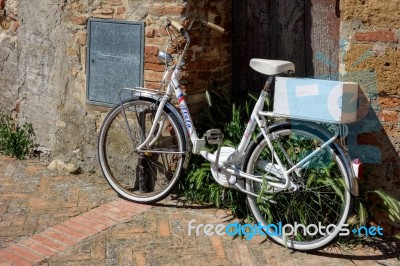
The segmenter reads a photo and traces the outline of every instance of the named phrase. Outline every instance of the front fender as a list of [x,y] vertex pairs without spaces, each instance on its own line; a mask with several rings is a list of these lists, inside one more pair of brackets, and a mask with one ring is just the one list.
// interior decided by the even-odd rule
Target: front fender
[[[184,168],[187,168],[188,164],[190,158],[191,144],[187,128],[186,127],[183,119],[178,108],[173,105],[169,102],[166,102],[165,107],[164,107],[176,117],[184,133],[184,150],[186,154],[184,164],[183,163]],[[163,95],[152,94],[148,94],[141,92],[137,94],[136,94],[131,98],[126,101],[129,101],[135,99],[141,100],[145,100],[156,103],[160,101],[160,99]]]

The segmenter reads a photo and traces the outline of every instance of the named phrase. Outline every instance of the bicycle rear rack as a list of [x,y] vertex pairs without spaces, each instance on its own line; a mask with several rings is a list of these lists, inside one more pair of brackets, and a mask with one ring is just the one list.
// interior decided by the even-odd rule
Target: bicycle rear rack
[[123,88],[119,90],[118,94],[121,104],[123,100],[122,97],[122,92],[125,91],[130,91],[131,93],[131,97],[132,97],[139,94],[139,96],[142,96],[142,94],[147,95],[157,95],[162,96],[166,94],[166,92],[162,90],[147,89],[147,88],[140,87],[137,87],[133,88]]

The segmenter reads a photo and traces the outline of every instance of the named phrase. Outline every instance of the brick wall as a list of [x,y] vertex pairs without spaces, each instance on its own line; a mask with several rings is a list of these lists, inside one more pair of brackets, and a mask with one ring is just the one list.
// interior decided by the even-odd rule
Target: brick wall
[[[350,128],[358,134],[354,139],[353,154],[363,158],[368,162],[368,177],[362,184],[365,190],[371,191],[377,189],[381,189],[400,199],[400,68],[400,2],[396,0],[385,1],[373,0],[366,1],[356,0],[341,0],[341,56],[341,71],[344,79],[355,80],[361,84],[362,91],[360,114],[361,122]],[[376,219],[388,222],[384,217],[378,215]]]

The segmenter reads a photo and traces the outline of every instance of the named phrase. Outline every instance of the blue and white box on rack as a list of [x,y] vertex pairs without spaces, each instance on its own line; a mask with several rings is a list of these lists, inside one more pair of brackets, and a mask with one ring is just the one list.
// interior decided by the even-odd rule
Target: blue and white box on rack
[[358,84],[353,82],[345,82],[325,80],[311,79],[295,78],[277,77],[275,85],[274,106],[273,111],[275,115],[295,119],[319,122],[338,123],[338,124],[355,122],[357,119]]

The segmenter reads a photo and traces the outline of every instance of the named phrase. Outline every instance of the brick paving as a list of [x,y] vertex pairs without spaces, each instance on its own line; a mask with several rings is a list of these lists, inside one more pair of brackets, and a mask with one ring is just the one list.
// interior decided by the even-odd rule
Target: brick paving
[[[292,251],[279,246],[261,237],[254,237],[250,242],[240,237],[193,235],[188,235],[188,222],[194,218],[197,223],[227,224],[235,220],[224,211],[210,207],[196,206],[184,206],[178,202],[168,199],[154,206],[144,205],[128,202],[118,198],[102,177],[91,175],[64,175],[48,171],[44,165],[36,161],[16,161],[7,157],[0,157],[0,265],[228,265],[400,265],[399,254],[399,247],[380,245],[380,249],[366,246],[354,248],[340,248],[337,244],[324,250],[310,254]],[[386,246],[385,252],[380,251]]]

